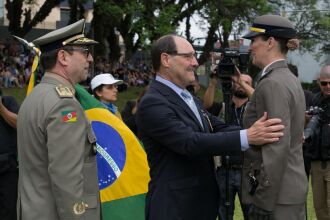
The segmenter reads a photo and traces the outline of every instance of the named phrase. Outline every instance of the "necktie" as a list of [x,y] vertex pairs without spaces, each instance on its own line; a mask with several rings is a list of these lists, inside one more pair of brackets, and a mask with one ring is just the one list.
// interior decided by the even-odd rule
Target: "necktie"
[[202,127],[203,128],[204,128],[203,125],[200,114],[199,113],[195,103],[193,99],[193,98],[189,92],[190,91],[184,90],[181,92],[181,96],[182,96],[184,100],[190,108],[195,115],[198,120],[200,123]]

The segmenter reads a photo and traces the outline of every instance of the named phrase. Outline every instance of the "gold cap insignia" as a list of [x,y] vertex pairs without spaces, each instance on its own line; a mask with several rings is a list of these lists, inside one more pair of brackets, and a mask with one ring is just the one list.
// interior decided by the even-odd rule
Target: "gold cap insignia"
[[267,31],[265,29],[253,27],[250,27],[249,30],[260,33],[264,33]]

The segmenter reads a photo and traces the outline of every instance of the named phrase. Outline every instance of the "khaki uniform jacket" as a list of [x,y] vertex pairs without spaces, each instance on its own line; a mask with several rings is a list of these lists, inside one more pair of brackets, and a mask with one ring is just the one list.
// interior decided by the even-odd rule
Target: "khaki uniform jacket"
[[100,219],[100,208],[95,149],[95,136],[80,104],[74,96],[74,89],[70,83],[60,76],[50,73],[46,73],[42,80],[25,99],[19,112],[17,128],[18,132],[19,181],[18,194],[18,220],[56,220],[73,219],[96,220]]
[[[284,135],[278,142],[258,147],[253,146],[244,153],[244,161],[242,177],[242,194],[244,203],[248,203],[269,211],[273,211],[276,204],[303,204],[306,200],[308,183],[304,169],[304,165],[302,153],[302,144],[304,124],[305,104],[304,94],[299,80],[290,72],[285,61],[277,61],[269,66],[266,70],[266,74],[261,78],[250,101],[247,106],[244,117],[243,122],[245,128],[249,127],[266,112],[268,112],[268,118],[280,118],[285,127],[284,131]],[[252,186],[250,180],[250,175],[256,176],[259,184],[256,189],[255,194],[251,196],[249,192]]]

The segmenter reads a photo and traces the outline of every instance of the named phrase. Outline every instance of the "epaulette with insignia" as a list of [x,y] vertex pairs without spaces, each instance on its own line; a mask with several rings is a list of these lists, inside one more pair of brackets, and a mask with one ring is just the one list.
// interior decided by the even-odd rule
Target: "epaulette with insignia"
[[59,85],[55,87],[57,94],[58,92],[59,97],[63,98],[70,97],[74,97],[74,92],[68,87],[61,85]]

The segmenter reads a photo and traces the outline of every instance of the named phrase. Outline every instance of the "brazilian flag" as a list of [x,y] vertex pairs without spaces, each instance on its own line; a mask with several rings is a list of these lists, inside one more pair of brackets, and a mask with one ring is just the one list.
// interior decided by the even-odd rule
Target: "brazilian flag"
[[149,168],[147,162],[146,154],[140,143],[136,137],[124,123],[107,109],[96,99],[92,96],[81,86],[77,84],[76,89],[79,100],[90,122],[97,139],[97,160],[99,184],[103,218],[105,220],[144,220],[145,195],[148,189],[148,183],[150,179],[149,174]]

